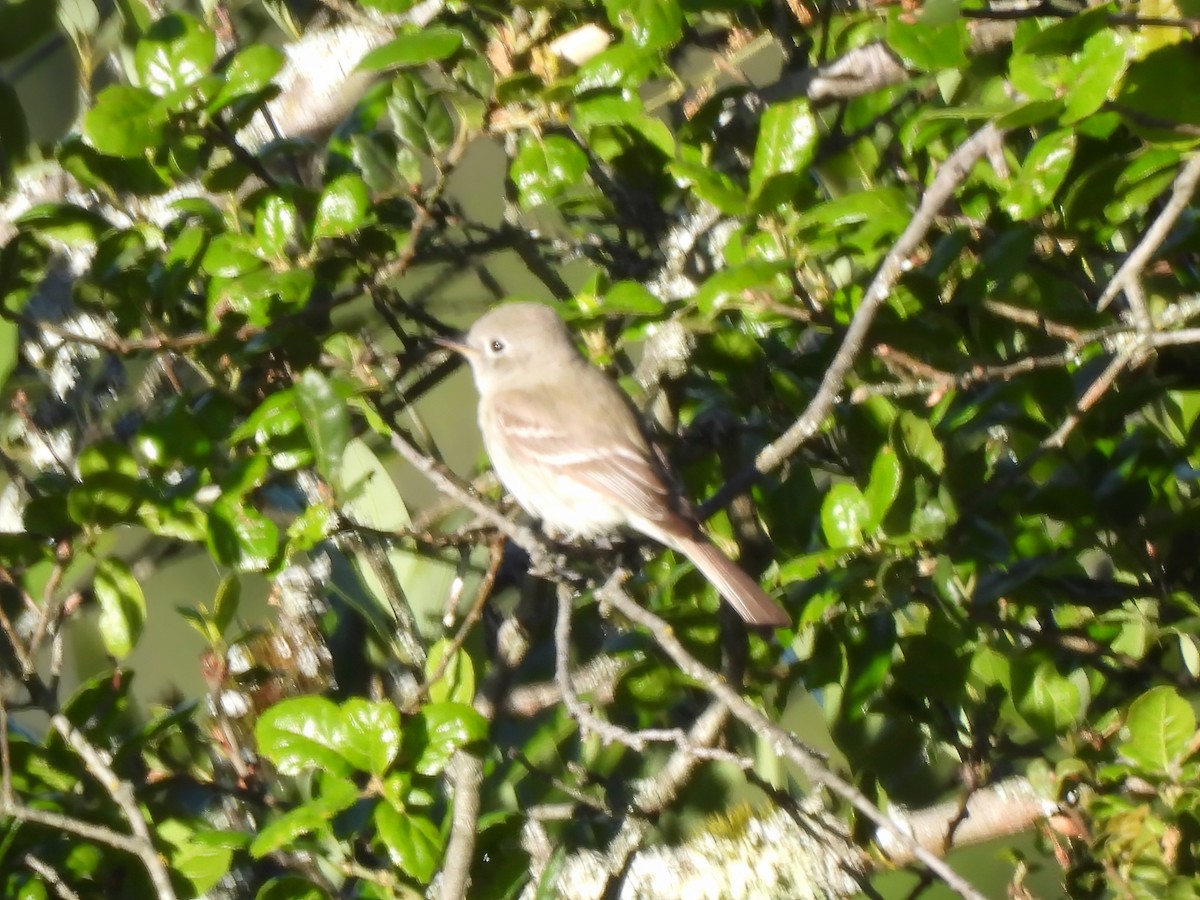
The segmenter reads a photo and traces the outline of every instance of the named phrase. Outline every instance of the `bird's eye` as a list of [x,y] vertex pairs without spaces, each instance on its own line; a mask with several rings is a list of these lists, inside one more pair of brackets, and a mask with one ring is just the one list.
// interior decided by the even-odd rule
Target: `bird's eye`
[[505,349],[505,345],[503,341],[498,339],[493,339],[489,346],[492,353],[497,354],[501,353]]

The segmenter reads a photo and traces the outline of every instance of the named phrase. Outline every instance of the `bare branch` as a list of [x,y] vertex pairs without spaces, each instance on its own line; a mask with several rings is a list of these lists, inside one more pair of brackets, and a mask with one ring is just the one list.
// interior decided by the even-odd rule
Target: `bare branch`
[[768,739],[778,753],[792,762],[813,782],[824,786],[846,802],[907,850],[960,896],[972,900],[983,900],[983,896],[944,861],[897,828],[890,818],[867,799],[857,788],[834,773],[820,757],[793,734],[777,725],[739,694],[719,675],[706,667],[687,651],[666,622],[641,606],[624,592],[614,577],[596,593],[635,622],[648,630],[659,645],[682,671],[724,704],[736,718]]
[[701,507],[704,515],[727,504],[729,500],[749,487],[758,477],[779,467],[817,431],[831,411],[844,385],[847,375],[864,346],[874,316],[907,266],[909,258],[918,250],[938,213],[948,201],[979,159],[1001,140],[1003,132],[990,123],[980,129],[951,154],[925,192],[912,220],[885,257],[853,317],[837,352],[827,368],[819,388],[800,417],[777,439],[760,452],[753,466],[732,479]]
[[560,583],[557,587],[558,602],[555,632],[556,683],[565,705],[582,730],[597,734],[605,744],[620,743],[640,753],[650,743],[673,743],[680,752],[702,759],[713,759],[731,763],[742,768],[751,768],[753,760],[727,751],[703,745],[694,744],[682,728],[629,730],[598,717],[579,699],[570,680],[570,626],[573,603],[578,594],[568,585]]
[[1190,159],[1180,170],[1173,183],[1170,198],[1159,215],[1146,232],[1141,241],[1128,256],[1100,297],[1097,304],[1099,310],[1104,310],[1119,292],[1126,291],[1127,298],[1129,285],[1138,279],[1143,269],[1167,237],[1176,220],[1190,202],[1200,178],[1200,153]]

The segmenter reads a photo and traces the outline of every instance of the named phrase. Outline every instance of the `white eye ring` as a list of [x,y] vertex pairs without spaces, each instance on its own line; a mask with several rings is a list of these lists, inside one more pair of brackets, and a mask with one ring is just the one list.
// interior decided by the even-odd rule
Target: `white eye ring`
[[491,353],[496,354],[501,353],[505,348],[504,342],[498,339],[494,339],[489,343],[488,347]]

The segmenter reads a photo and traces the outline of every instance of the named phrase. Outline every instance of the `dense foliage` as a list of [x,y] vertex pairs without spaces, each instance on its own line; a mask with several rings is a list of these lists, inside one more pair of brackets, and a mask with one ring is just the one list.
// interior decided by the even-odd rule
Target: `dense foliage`
[[[1072,897],[1196,895],[1196,679],[1200,672],[1197,329],[1200,237],[1191,197],[1200,174],[1195,3],[996,6],[965,0],[896,5],[647,0],[510,4],[394,1],[164,3],[29,0],[0,7],[0,185],[0,376],[6,413],[0,583],[3,702],[0,882],[5,896],[383,897],[567,891],[558,874],[588,848],[616,858],[711,831],[736,835],[826,785],[824,815],[845,822],[864,878],[880,867],[869,809],[963,801],[1014,775],[1059,813],[1008,859],[1015,894],[1033,866]],[[590,355],[638,396],[694,498],[711,497],[709,529],[789,609],[794,628],[748,635],[686,563],[657,547],[553,547],[536,536],[447,434],[473,413],[442,390],[456,364],[430,342],[512,294],[556,302]],[[175,671],[137,673],[160,704],[135,703],[126,659],[157,619],[183,615],[204,639],[206,694],[172,695]],[[84,100],[69,134],[37,145],[21,97],[50,49],[69,48]],[[222,578],[213,598],[145,592],[148,573],[197,554]],[[441,493],[421,516],[393,478],[396,450]],[[109,660],[72,686],[62,664],[95,628]],[[262,578],[277,608],[262,617],[239,602]],[[827,733],[797,711],[806,696],[819,703]],[[795,895],[760,871],[764,895]]]

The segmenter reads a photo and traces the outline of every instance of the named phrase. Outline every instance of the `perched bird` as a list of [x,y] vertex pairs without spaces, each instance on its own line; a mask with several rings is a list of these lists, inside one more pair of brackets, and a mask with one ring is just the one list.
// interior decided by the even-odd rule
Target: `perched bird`
[[760,586],[705,536],[689,503],[674,489],[675,482],[645,438],[632,404],[620,388],[579,353],[570,331],[552,308],[538,303],[513,303],[497,307],[478,319],[461,340],[439,342],[463,354],[469,362],[480,397],[478,417],[484,443],[500,481],[527,512],[540,519],[548,531],[581,538],[596,537],[627,526],[685,555],[749,625],[779,627],[791,624],[790,617]]

